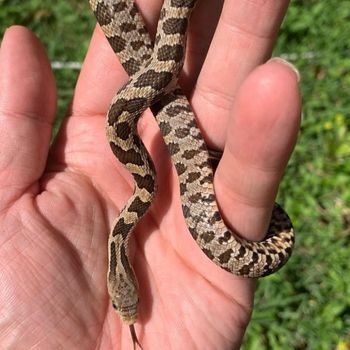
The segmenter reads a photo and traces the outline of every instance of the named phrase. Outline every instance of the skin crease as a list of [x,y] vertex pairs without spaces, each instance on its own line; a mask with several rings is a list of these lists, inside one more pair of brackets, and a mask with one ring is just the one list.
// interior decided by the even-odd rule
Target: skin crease
[[[54,144],[49,148],[53,120],[55,116],[56,98],[54,79],[44,50],[34,35],[25,28],[16,26],[6,30],[0,50],[0,136],[3,141],[0,159],[0,303],[2,308],[0,320],[0,348],[62,349],[132,349],[129,327],[122,327],[108,300],[106,285],[107,259],[107,235],[114,219],[132,192],[133,184],[127,171],[116,161],[106,141],[104,117],[112,95],[128,79],[98,27],[95,32],[66,119]],[[227,222],[247,238],[261,239],[264,234],[278,185],[294,145],[300,122],[300,100],[297,77],[288,65],[273,60],[262,64],[270,54],[281,21],[287,6],[287,1],[266,0],[242,1],[226,0],[215,34],[210,44],[221,6],[208,5],[214,22],[207,23],[206,2],[200,3],[192,22],[188,51],[189,56],[181,81],[189,95],[203,132],[211,146],[225,150],[215,176],[215,188],[221,210]],[[147,111],[139,123],[140,133],[155,162],[158,173],[158,193],[150,211],[141,222],[131,240],[130,252],[140,284],[141,300],[136,331],[144,349],[238,349],[251,314],[254,289],[254,281],[233,276],[211,263],[198,248],[187,230],[181,211],[177,178],[153,117]],[[139,1],[152,32],[159,11],[160,1]]]

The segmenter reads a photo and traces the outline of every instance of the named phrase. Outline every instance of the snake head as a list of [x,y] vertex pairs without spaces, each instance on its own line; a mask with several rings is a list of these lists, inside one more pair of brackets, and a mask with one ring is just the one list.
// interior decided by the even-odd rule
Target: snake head
[[119,274],[117,279],[109,277],[109,282],[108,289],[109,293],[112,303],[113,307],[119,315],[124,324],[130,325],[135,323],[138,315],[137,311],[138,303],[138,289],[136,279],[130,277],[130,275]]

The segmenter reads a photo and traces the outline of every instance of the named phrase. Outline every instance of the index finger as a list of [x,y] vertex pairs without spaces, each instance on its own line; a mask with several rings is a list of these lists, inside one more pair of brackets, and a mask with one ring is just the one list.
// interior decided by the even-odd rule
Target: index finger
[[96,26],[91,40],[89,49],[86,56],[77,82],[71,107],[70,114],[75,115],[89,116],[100,115],[104,116],[110,104],[111,99],[116,92],[128,79],[127,75],[108,42],[99,26]]

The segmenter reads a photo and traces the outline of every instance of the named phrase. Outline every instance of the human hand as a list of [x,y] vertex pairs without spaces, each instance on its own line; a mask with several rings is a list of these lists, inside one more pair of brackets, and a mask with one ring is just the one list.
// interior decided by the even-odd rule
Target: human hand
[[[65,348],[69,349],[110,348],[131,349],[131,341],[128,328],[122,326],[109,301],[106,288],[107,256],[107,235],[112,222],[131,194],[133,184],[130,176],[114,157],[105,139],[105,114],[112,96],[127,78],[100,30],[96,31],[76,88],[70,111],[53,146],[48,150],[55,111],[55,93],[54,82],[48,61],[39,43],[28,30],[15,26],[6,32],[0,51],[0,134],[4,140],[0,160],[0,198],[2,231],[0,249],[0,300],[2,307],[0,327],[0,345],[5,348]],[[222,213],[230,225],[247,238],[263,239],[279,181],[294,144],[299,124],[300,106],[297,78],[289,67],[275,60],[256,68],[268,57],[287,2],[270,0],[259,3],[226,1],[222,17],[205,63],[194,88],[194,84],[202,64],[219,9],[219,3],[200,3],[194,14],[189,50],[190,58],[185,65],[182,84],[191,97],[191,103],[210,146],[225,150],[215,176],[215,188]],[[158,173],[158,192],[151,210],[140,223],[131,240],[131,254],[140,285],[139,323],[135,327],[145,350],[155,347],[181,349],[227,349],[238,348],[251,313],[254,281],[234,276],[220,269],[204,256],[189,234],[182,215],[177,178],[152,116],[147,112],[139,123],[140,133],[154,160]],[[149,0],[139,4],[149,24],[153,29],[155,10],[161,1]]]

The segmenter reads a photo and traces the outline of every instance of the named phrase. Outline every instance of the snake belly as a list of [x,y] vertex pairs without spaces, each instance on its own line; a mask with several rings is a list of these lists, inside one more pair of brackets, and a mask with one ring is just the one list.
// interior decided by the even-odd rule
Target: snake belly
[[132,174],[135,181],[135,191],[113,226],[109,241],[109,257],[108,290],[114,306],[124,322],[130,324],[136,321],[138,300],[137,281],[127,256],[127,245],[129,236],[138,221],[150,206],[155,190],[155,174],[152,162],[136,131],[136,123],[142,112],[148,107],[153,111],[179,177],[180,191],[183,212],[189,231],[201,249],[211,260],[224,269],[236,275],[247,277],[260,277],[273,273],[283,266],[290,257],[294,243],[294,233],[292,224],[286,212],[276,203],[273,209],[270,224],[264,240],[259,242],[246,241],[226,226],[221,216],[216,202],[213,184],[213,171],[208,150],[196,121],[194,114],[187,99],[176,84],[178,75],[182,67],[185,50],[185,38],[189,17],[196,1],[192,0],[165,0],[161,13],[154,46],[137,8],[132,0],[90,0],[90,4],[105,35],[130,77],[129,81],[113,99],[107,117],[107,137],[113,152]]

